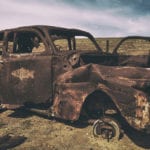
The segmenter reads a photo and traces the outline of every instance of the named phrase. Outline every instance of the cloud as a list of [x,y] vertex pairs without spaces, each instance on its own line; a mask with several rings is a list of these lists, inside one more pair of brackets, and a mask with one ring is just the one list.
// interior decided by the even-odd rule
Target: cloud
[[[70,1],[68,0],[54,0],[56,1],[48,0],[42,0],[44,1],[36,0],[28,0],[24,1],[18,0],[8,0],[6,1],[0,1],[0,16],[1,20],[0,28],[2,29],[15,27],[29,25],[33,25],[37,24],[44,25],[60,26],[72,28],[78,28],[89,31],[96,36],[116,36],[139,35],[149,35],[150,33],[149,28],[150,24],[149,19],[150,21],[150,14],[146,10],[144,15],[144,13],[136,13],[138,4],[135,9],[129,0],[125,0],[124,4],[121,0],[111,0],[114,3],[110,3],[110,0],[82,0],[83,1],[75,0]],[[139,3],[145,0],[137,0]]]

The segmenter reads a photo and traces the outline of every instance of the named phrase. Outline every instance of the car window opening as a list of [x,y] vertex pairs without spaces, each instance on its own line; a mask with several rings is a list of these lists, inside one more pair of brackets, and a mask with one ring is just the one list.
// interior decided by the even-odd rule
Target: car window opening
[[13,32],[9,33],[8,37],[8,41],[7,52],[10,53],[41,53],[45,51],[45,46],[43,42],[39,36],[32,32],[20,32],[16,33]]
[[57,50],[62,51],[79,50],[84,51],[84,50],[88,51],[89,50],[93,51],[97,51],[97,48],[91,39],[87,36],[83,34],[83,36],[81,33],[65,31],[64,32],[52,31],[54,32],[49,32],[50,35],[55,47],[56,47]]

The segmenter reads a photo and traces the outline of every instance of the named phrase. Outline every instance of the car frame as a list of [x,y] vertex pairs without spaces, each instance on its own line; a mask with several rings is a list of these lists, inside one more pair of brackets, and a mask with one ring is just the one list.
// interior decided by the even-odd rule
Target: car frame
[[[93,131],[96,136],[105,134],[105,137],[109,139],[116,136],[119,137],[120,130],[119,123],[111,118],[115,114],[119,114],[133,127],[138,130],[148,133],[150,132],[150,97],[149,93],[150,83],[150,61],[149,63],[150,57],[146,55],[142,57],[142,63],[138,61],[140,56],[133,56],[131,57],[117,54],[118,47],[126,40],[135,38],[147,40],[150,40],[150,37],[128,37],[120,41],[113,51],[113,53],[104,52],[99,46],[93,36],[88,32],[76,29],[71,29],[49,26],[29,26],[12,29],[4,30],[0,32],[0,37],[2,44],[0,47],[2,53],[0,57],[0,96],[1,108],[14,109],[23,105],[34,104],[44,104],[48,115],[70,121],[85,120],[89,122],[93,119],[94,123]],[[85,36],[92,42],[95,49],[94,51],[88,50],[76,50],[77,46],[76,36]],[[32,53],[33,44],[30,43],[33,36],[38,36],[41,42],[44,46],[44,52],[36,53]],[[63,39],[67,40],[68,46],[68,50],[62,51],[60,46],[58,46],[53,42],[57,40]],[[21,40],[23,45],[29,43],[25,48],[19,49]],[[132,62],[127,60],[134,60],[134,64]],[[148,60],[143,64],[144,59]],[[115,133],[112,131],[117,130]]]

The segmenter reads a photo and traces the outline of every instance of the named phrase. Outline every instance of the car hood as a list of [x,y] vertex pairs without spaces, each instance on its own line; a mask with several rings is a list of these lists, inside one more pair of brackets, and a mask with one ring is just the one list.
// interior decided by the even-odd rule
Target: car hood
[[150,88],[150,68],[134,67],[129,66],[127,67],[120,67],[116,66],[116,67],[100,65],[96,64],[88,64],[72,70],[60,75],[57,79],[57,82],[65,83],[86,82],[92,82],[96,83],[101,82],[112,82],[126,86],[128,86],[142,90],[144,90],[148,88]]

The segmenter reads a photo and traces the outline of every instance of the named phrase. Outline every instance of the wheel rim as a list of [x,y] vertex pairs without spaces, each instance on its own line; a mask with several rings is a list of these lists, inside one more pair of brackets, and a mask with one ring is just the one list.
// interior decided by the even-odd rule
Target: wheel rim
[[118,123],[111,118],[108,118],[106,117],[101,120],[99,120],[95,121],[94,125],[93,126],[93,135],[96,137],[102,137],[103,139],[107,139],[109,141],[111,139],[115,138],[119,139],[120,133],[120,128],[118,124]]

